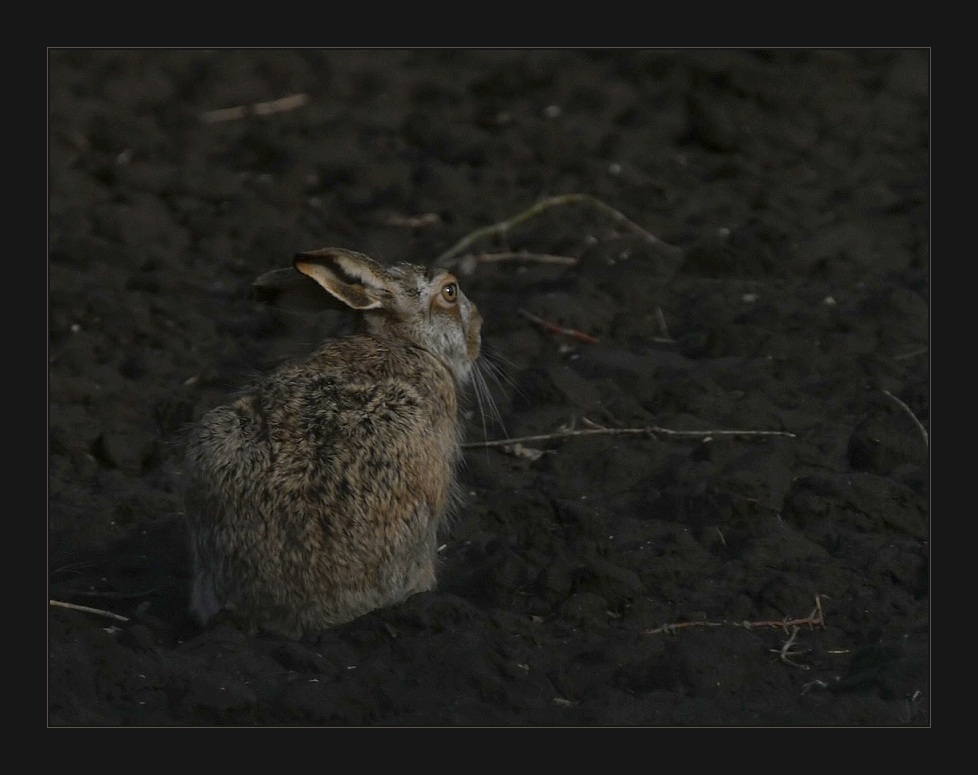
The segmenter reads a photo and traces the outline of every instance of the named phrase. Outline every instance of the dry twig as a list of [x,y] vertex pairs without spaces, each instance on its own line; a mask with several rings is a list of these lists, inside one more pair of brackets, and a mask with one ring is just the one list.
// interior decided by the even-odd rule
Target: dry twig
[[497,252],[492,253],[466,254],[452,262],[464,266],[481,263],[497,263],[507,261],[521,261],[531,263],[552,264],[568,266],[579,264],[579,259],[574,257],[559,255],[536,253],[523,250],[519,251]]
[[51,606],[53,606],[102,616],[123,622],[129,622],[128,618],[112,612],[101,609],[54,600],[53,599],[48,601]]
[[377,222],[383,226],[402,228],[406,228],[415,230],[441,223],[441,218],[438,213],[431,212],[412,216],[398,214],[389,214],[380,218]]
[[724,620],[719,622],[701,621],[672,623],[644,631],[645,635],[664,634],[676,634],[679,630],[697,627],[710,627],[731,626],[752,629],[764,627],[779,628],[790,634],[785,643],[779,648],[769,650],[779,655],[780,660],[788,664],[806,670],[811,668],[793,659],[809,650],[796,648],[795,643],[801,626],[824,627],[824,616],[821,604],[822,595],[815,595],[815,607],[808,617],[792,619],[752,621],[732,621]]
[[[731,626],[752,629],[766,627],[783,629],[787,633],[791,627],[796,631],[801,626],[824,627],[824,616],[821,604],[822,595],[815,595],[815,608],[807,617],[793,619],[750,621],[737,621],[723,620],[718,622],[700,621],[669,623],[653,629],[645,630],[644,634],[648,635],[661,634],[673,634],[682,629],[697,627],[708,627]],[[789,640],[793,641],[793,637]]]
[[647,241],[658,246],[668,253],[681,254],[681,249],[663,241],[629,219],[623,214],[595,197],[585,194],[568,194],[551,197],[540,201],[529,208],[506,220],[472,231],[439,256],[434,262],[435,266],[446,267],[454,265],[458,261],[457,257],[471,245],[479,240],[487,237],[504,235],[511,229],[553,206],[572,204],[584,204],[595,208],[611,216],[614,221],[624,226]]
[[664,435],[678,437],[701,438],[711,438],[715,436],[780,436],[794,438],[795,434],[783,431],[715,429],[700,431],[674,430],[657,426],[651,426],[640,428],[608,428],[587,421],[592,427],[581,429],[565,428],[552,433],[529,436],[465,443],[463,447],[492,447],[581,436],[608,435]]
[[469,254],[472,258],[481,263],[492,263],[511,260],[523,261],[548,264],[575,265],[579,263],[579,259],[574,257],[549,254],[534,253],[526,251],[508,252]]
[[231,120],[237,120],[252,116],[264,116],[292,110],[308,103],[308,94],[298,93],[274,100],[256,103],[248,105],[208,111],[201,114],[200,119],[206,123],[213,123]]
[[531,313],[524,309],[518,309],[519,314],[550,332],[571,337],[580,341],[593,344],[600,341],[598,338],[578,330],[562,326],[543,319]]

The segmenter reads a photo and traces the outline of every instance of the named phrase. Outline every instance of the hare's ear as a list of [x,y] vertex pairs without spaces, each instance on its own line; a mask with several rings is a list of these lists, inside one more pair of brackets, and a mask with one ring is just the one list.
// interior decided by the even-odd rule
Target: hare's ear
[[394,289],[380,265],[363,254],[338,248],[324,248],[319,250],[297,254],[294,260],[295,270],[314,280],[324,289],[336,298],[355,310],[367,310],[383,307],[385,299],[390,298]]
[[335,300],[324,294],[318,284],[312,279],[297,272],[294,267],[289,266],[267,272],[258,277],[251,285],[249,295],[251,299],[264,303],[286,312],[300,314],[317,313],[336,305]]

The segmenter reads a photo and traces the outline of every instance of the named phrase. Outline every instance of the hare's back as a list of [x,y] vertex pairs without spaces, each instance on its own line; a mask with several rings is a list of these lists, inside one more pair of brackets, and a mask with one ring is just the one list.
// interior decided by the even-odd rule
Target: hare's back
[[276,415],[285,430],[296,422],[300,431],[312,438],[323,436],[339,441],[346,438],[360,439],[377,434],[380,441],[393,441],[400,436],[425,436],[455,429],[457,402],[455,383],[448,369],[426,350],[398,341],[379,340],[367,335],[331,341],[317,351],[306,361],[290,365],[265,382],[261,391],[268,412]]
[[390,469],[412,470],[417,467],[446,472],[457,452],[455,385],[446,369],[430,354],[416,347],[380,343],[370,337],[352,337],[327,344],[304,361],[288,364],[271,374],[231,404],[209,411],[199,423],[188,453],[192,476],[238,484],[239,488],[265,487],[272,480],[283,486],[301,481],[325,483],[336,480],[336,471],[355,478]]

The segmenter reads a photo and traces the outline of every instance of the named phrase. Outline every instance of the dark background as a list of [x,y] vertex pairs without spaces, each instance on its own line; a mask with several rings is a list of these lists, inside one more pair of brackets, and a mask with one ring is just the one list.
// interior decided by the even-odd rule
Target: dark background
[[[49,591],[51,599],[97,611],[49,607],[48,724],[52,725],[929,725],[929,50],[65,50],[49,51]],[[494,394],[502,425],[471,407],[468,441],[553,433],[571,427],[768,430],[794,436],[591,435],[524,442],[523,449],[469,447],[462,479],[467,498],[445,539],[439,589],[301,642],[246,634],[223,622],[201,631],[187,618],[188,566],[179,495],[180,437],[187,425],[282,358],[306,352],[338,324],[330,315],[289,315],[249,297],[250,282],[303,250],[340,245],[386,261],[432,262],[467,235],[566,193],[594,198],[546,208],[506,232],[474,242],[464,253],[526,252],[577,258],[573,266],[525,260],[457,264],[464,287],[484,313],[487,356],[505,372]],[[520,310],[598,339],[592,343],[543,329]],[[657,248],[595,200],[681,250]],[[291,97],[304,98],[229,114],[213,112]]]

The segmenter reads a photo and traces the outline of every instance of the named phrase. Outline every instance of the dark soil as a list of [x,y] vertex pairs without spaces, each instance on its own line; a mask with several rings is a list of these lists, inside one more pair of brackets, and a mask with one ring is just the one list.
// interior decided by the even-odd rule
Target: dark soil
[[[737,725],[930,726],[929,530],[929,54],[928,50],[746,51],[55,50],[50,53],[49,472],[49,597],[94,611],[49,607],[49,725]],[[464,253],[526,252],[578,258],[576,266],[517,260],[458,264],[464,287],[483,312],[485,345],[508,378],[494,394],[503,425],[469,416],[468,442],[594,427],[777,431],[786,435],[597,434],[467,449],[464,504],[445,539],[439,589],[301,641],[245,633],[226,620],[201,630],[188,616],[188,558],[179,491],[181,431],[281,359],[308,351],[337,325],[329,314],[296,316],[251,298],[250,282],[302,251],[330,245],[360,250],[382,261],[432,262],[465,236],[562,193],[595,198],[548,207],[507,231],[475,242]],[[307,102],[235,117],[209,112],[297,95]],[[520,311],[597,338],[596,343],[549,331]],[[660,249],[595,201],[681,250]]]

